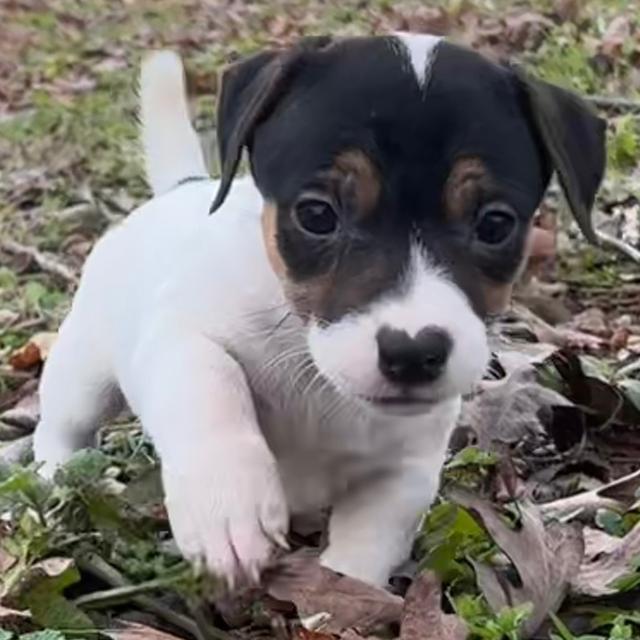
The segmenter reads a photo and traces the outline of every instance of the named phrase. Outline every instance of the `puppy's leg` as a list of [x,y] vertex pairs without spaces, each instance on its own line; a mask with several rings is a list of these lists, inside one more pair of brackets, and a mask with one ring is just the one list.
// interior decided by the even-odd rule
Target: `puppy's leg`
[[283,541],[288,525],[287,507],[275,460],[259,429],[251,395],[242,368],[223,348],[204,336],[177,331],[153,337],[147,346],[140,349],[136,357],[141,368],[133,377],[145,383],[139,387],[139,412],[144,426],[152,438],[161,459],[163,480],[170,521],[177,544],[184,555],[197,562],[204,562],[208,569],[232,583],[248,578],[257,579],[260,569],[269,559],[274,542]]
[[39,389],[41,408],[41,417],[34,435],[34,452],[36,461],[44,463],[40,473],[50,478],[59,465],[67,461],[75,450],[92,444],[95,433],[104,421],[117,414],[122,405],[122,400],[97,338],[87,333],[71,315],[63,325],[46,363]]
[[414,537],[422,514],[434,498],[438,487],[440,467],[429,469],[418,466],[391,471],[383,476],[368,480],[349,492],[334,506],[329,527],[329,544],[321,559],[323,564],[336,571],[378,586],[385,586],[392,571],[408,558]]

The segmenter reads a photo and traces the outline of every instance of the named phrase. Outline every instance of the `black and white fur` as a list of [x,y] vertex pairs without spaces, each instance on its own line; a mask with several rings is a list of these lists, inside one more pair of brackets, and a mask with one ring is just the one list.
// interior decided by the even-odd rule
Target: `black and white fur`
[[[582,227],[589,232],[588,215],[603,169],[602,125],[576,99],[547,85],[533,85],[516,72],[430,36],[403,35],[345,40],[314,39],[288,51],[263,53],[235,66],[224,77],[219,122],[223,181],[210,180],[186,105],[181,62],[171,52],[153,54],[144,65],[141,84],[143,134],[147,172],[155,196],[102,238],[87,261],[80,286],[45,367],[41,385],[42,417],[35,434],[35,453],[48,476],[120,408],[122,397],[140,418],[160,457],[170,522],[181,552],[233,583],[246,577],[257,578],[276,544],[284,545],[290,515],[331,506],[329,542],[321,560],[333,569],[380,585],[407,555],[420,515],[435,496],[448,441],[464,395],[481,376],[490,357],[483,321],[489,309],[481,285],[511,283],[523,258],[527,230],[555,167]],[[443,194],[452,165],[466,154],[483,160],[489,184],[455,220],[443,213]],[[366,216],[355,215],[349,173],[338,186],[326,183],[326,170],[344,149],[356,150],[371,162],[375,194]],[[499,247],[488,245],[477,230],[484,219],[506,221],[508,236]],[[386,347],[413,363],[411,376],[380,368],[383,334]],[[441,356],[436,374],[420,359],[418,334],[425,329]],[[248,149],[253,175],[233,179],[241,150]],[[559,153],[545,137],[544,117],[554,122]],[[264,206],[271,210],[273,229],[265,232]]]

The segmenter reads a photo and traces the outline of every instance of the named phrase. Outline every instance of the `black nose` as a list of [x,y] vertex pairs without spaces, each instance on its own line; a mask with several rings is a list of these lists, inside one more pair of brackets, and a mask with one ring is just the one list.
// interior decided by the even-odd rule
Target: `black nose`
[[378,350],[378,362],[381,373],[391,382],[403,385],[415,385],[433,382],[441,375],[452,348],[452,341],[448,333],[441,329],[433,327],[426,327],[419,331],[413,339],[405,330],[398,330],[385,326],[380,329],[377,334]]

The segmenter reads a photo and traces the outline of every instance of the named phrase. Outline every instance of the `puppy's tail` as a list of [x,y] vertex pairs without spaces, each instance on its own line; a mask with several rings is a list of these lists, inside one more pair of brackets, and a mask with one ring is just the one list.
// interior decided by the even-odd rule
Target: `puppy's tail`
[[154,194],[158,195],[170,189],[185,178],[208,175],[202,149],[198,137],[191,124],[186,94],[184,71],[180,57],[173,52],[165,50],[150,53],[142,63],[140,83],[140,116],[147,178]]

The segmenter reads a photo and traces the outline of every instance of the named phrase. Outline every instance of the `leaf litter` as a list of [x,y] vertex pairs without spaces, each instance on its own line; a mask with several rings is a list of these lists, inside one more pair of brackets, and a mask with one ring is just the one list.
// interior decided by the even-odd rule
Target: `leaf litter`
[[[640,34],[637,18],[625,3],[558,0],[497,8],[488,2],[453,2],[429,6],[411,1],[326,3],[285,0],[265,4],[203,0],[112,3],[24,0],[0,5],[0,19],[8,28],[0,43],[0,260],[0,640],[55,640],[99,633],[119,640],[193,638],[405,639],[628,638],[640,636],[640,552],[638,548],[640,440],[640,279],[634,255],[639,248],[640,131],[638,118]],[[510,314],[501,319],[491,373],[466,403],[443,476],[444,489],[420,530],[412,559],[394,579],[395,594],[334,574],[316,563],[313,536],[273,567],[263,590],[225,601],[216,584],[195,574],[176,554],[162,502],[157,459],[136,422],[126,415],[101,433],[100,451],[80,452],[52,486],[41,482],[29,463],[30,435],[38,419],[37,379],[77,281],[78,270],[96,238],[147,195],[133,146],[133,76],[137,55],[153,46],[175,46],[186,55],[196,115],[204,137],[210,137],[217,68],[237,55],[325,30],[342,35],[403,29],[450,35],[499,57],[516,56],[546,79],[588,93],[609,118],[609,174],[598,201],[597,226],[609,237],[608,250],[585,248],[572,224],[564,220],[557,190],[552,188],[535,224],[530,260]]]

